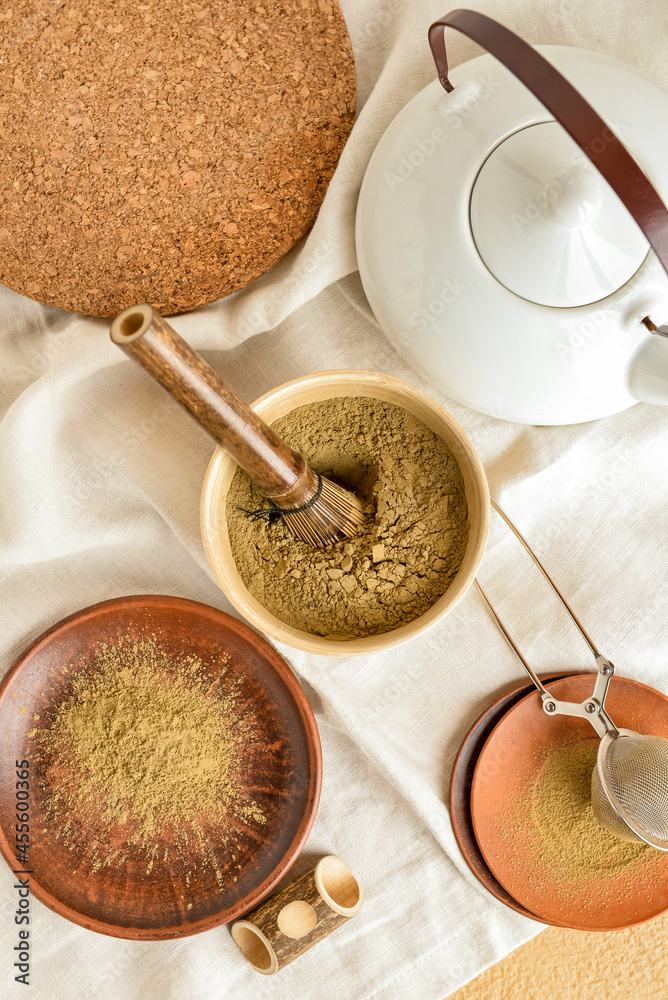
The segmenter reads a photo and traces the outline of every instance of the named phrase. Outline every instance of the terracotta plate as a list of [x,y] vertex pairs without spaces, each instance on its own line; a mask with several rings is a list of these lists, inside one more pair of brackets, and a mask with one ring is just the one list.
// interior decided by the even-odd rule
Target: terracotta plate
[[[281,656],[250,628],[215,608],[180,598],[157,596],[132,596],[104,602],[78,612],[47,631],[22,654],[0,686],[0,849],[12,868],[18,868],[15,845],[17,760],[30,759],[30,888],[36,897],[60,914],[89,929],[125,938],[162,939],[192,934],[229,921],[256,904],[288,870],[302,848],[315,817],[321,785],[321,750],[314,716],[300,686]],[[161,684],[171,684],[171,674],[187,656],[211,693],[214,714],[222,710],[223,701],[245,735],[238,754],[241,793],[254,803],[252,817],[231,811],[205,827],[206,836],[195,846],[184,821],[180,828],[155,831],[160,848],[147,865],[147,849],[117,826],[111,834],[96,811],[65,836],[46,809],[54,787],[62,786],[63,762],[33,757],[36,735],[51,726],[60,705],[72,697],[73,684],[99,669],[102,646],[130,651],[145,642],[153,643],[161,658]]]
[[[479,755],[490,733],[507,712],[533,689],[530,682],[513,688],[487,709],[473,725],[462,744],[453,769],[450,791],[450,813],[456,839],[464,857],[473,873],[489,892],[516,912],[535,920],[540,919],[516,901],[493,876],[478,846],[474,833],[470,798],[474,772]],[[561,673],[540,674],[543,683],[565,676]]]
[[[543,711],[538,693],[532,692],[510,709],[491,733],[477,761],[471,793],[471,809],[476,840],[490,870],[509,894],[543,921],[577,929],[611,930],[644,922],[668,910],[668,853],[644,847],[645,856],[631,864],[610,864],[606,871],[602,864],[596,878],[585,872],[571,873],[540,838],[531,798],[550,755],[575,742],[591,741],[593,751],[599,742],[587,721],[566,717],[548,718]],[[668,698],[659,692],[632,680],[616,677],[611,682],[606,706],[618,726],[668,737]],[[582,674],[551,682],[547,685],[557,699],[581,702],[593,692],[593,674]]]

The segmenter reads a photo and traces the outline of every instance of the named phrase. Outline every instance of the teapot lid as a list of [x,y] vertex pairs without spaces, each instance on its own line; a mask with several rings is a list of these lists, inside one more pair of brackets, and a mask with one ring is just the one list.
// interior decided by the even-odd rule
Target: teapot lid
[[514,132],[490,152],[475,180],[470,199],[470,223],[476,248],[488,269],[506,288],[523,298],[544,306],[577,307],[598,301],[622,287],[642,265],[650,246],[636,223],[607,182],[557,122],[541,122]]

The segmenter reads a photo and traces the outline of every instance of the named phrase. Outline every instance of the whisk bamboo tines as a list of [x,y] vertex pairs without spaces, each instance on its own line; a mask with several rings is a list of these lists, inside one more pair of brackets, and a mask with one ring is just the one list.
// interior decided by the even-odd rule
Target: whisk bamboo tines
[[259,516],[280,515],[295,537],[312,546],[322,548],[358,534],[364,521],[364,510],[356,496],[311,469],[304,458],[285,444],[259,417],[173,329],[150,305],[142,304],[126,309],[111,324],[111,339],[129,356],[139,363],[231,456],[249,475],[262,495],[272,502],[274,508],[253,512]]

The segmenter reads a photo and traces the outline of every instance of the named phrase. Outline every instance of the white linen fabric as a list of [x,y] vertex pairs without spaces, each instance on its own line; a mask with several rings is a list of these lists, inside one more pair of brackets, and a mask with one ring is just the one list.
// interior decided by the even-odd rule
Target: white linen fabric
[[[522,677],[521,670],[473,590],[447,618],[410,644],[364,658],[323,658],[279,647],[305,687],[319,724],[325,754],[321,808],[304,853],[292,870],[297,875],[323,853],[341,854],[365,888],[362,913],[275,977],[260,977],[244,961],[225,927],[176,942],[128,942],[85,931],[32,900],[30,994],[14,981],[15,905],[12,874],[0,865],[0,993],[3,997],[197,1000],[206,998],[342,1000],[439,1000],[541,929],[494,900],[471,875],[456,845],[446,805],[452,763],[465,733],[499,688]],[[600,646],[622,673],[668,691],[666,460],[668,411],[643,405],[592,424],[562,428],[528,428],[485,417],[449,401],[418,379],[389,346],[370,311],[357,276],[353,232],[356,197],[370,153],[395,113],[435,75],[426,39],[426,27],[449,8],[439,0],[342,0],[357,58],[360,114],[312,233],[281,264],[247,290],[172,323],[248,401],[298,374],[338,367],[384,371],[420,385],[445,404],[471,437],[487,470],[492,490],[528,536]],[[131,593],[184,595],[233,612],[208,570],[199,534],[198,495],[212,447],[208,437],[108,340],[108,325],[38,305],[6,289],[0,289],[0,469],[0,586],[3,672],[36,635],[65,615],[93,602]],[[533,42],[569,44],[608,53],[641,68],[667,87],[665,0],[490,0],[472,5],[498,18]],[[517,543],[495,523],[481,573],[490,594],[538,670],[564,665],[592,669],[591,660]],[[448,41],[453,64],[476,54],[476,47],[452,32]]]

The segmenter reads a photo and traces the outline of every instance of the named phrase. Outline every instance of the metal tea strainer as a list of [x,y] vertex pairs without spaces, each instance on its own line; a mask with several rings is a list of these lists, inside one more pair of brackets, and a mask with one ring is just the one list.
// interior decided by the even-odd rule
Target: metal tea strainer
[[617,728],[604,708],[609,683],[614,673],[614,665],[600,653],[573,611],[527,542],[495,500],[490,497],[492,505],[525,548],[567,611],[594,656],[597,667],[597,675],[592,695],[582,703],[559,701],[553,697],[527,662],[498,616],[477,580],[476,585],[505,637],[541,695],[544,712],[549,715],[567,715],[587,719],[601,739],[592,778],[592,808],[599,823],[618,838],[629,841],[646,843],[660,850],[668,851],[668,739]]

